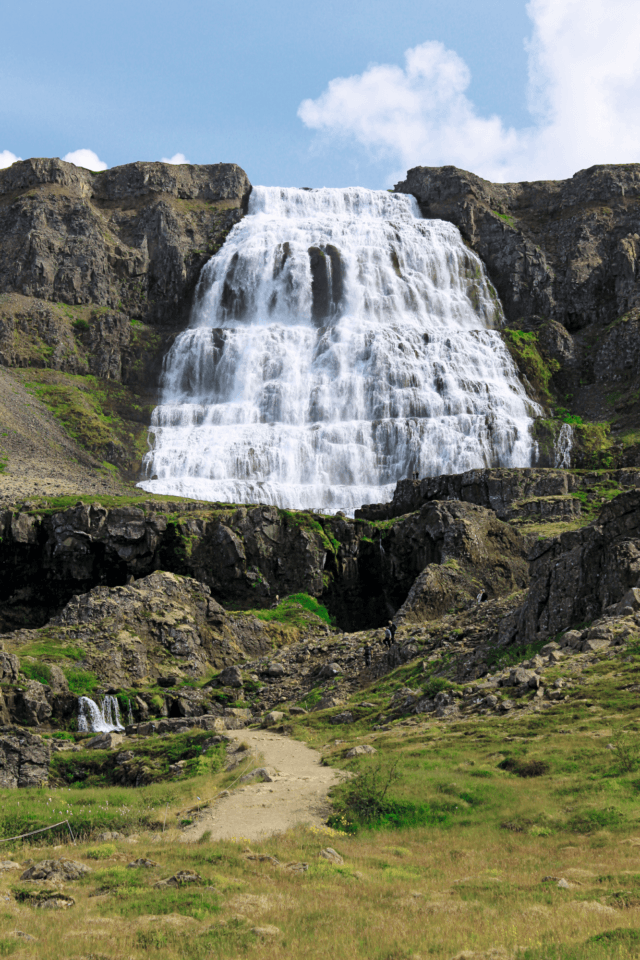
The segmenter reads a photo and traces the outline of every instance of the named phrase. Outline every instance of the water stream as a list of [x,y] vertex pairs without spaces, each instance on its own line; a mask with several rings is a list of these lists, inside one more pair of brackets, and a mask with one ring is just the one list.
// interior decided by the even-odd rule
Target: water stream
[[190,328],[177,337],[164,362],[161,402],[152,416],[152,447],[145,460],[144,490],[222,501],[275,503],[280,506],[351,512],[363,503],[389,500],[399,478],[458,472],[482,466],[530,466],[532,457],[531,418],[540,411],[528,398],[497,330],[503,323],[501,306],[485,275],[482,263],[464,244],[456,227],[443,221],[422,219],[414,197],[358,188],[309,190],[255,187],[248,211],[201,273]]
[[101,708],[94,700],[85,696],[80,697],[78,701],[78,730],[97,733],[119,731],[125,730],[121,720],[119,706],[117,698],[111,695],[105,695]]

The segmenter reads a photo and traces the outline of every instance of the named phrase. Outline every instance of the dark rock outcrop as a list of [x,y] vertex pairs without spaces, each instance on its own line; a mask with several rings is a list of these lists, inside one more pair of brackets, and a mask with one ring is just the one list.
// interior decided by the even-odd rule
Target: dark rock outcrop
[[[403,518],[391,527],[378,528],[367,522],[283,511],[271,506],[237,507],[232,505],[144,501],[138,506],[104,507],[96,503],[53,513],[8,512],[0,517],[0,609],[5,629],[41,625],[77,595],[98,586],[116,587],[163,569],[204,583],[220,604],[233,603],[248,608],[270,604],[274,597],[304,592],[324,600],[344,628],[383,624],[404,602],[414,580],[427,564],[459,560],[489,591],[511,590],[523,580],[510,560],[523,553],[521,537],[487,510],[471,504],[427,504],[418,516]],[[69,604],[79,617],[85,600]],[[501,541],[507,561],[492,546]],[[95,606],[99,598],[92,595],[89,602]]]
[[452,166],[438,168],[416,167],[408,172],[406,180],[396,185],[396,191],[415,195],[425,216],[451,220],[484,261],[510,322],[542,316],[554,320],[572,332],[596,322],[604,326],[640,304],[640,239],[636,214],[640,190],[640,164],[600,165],[578,172],[570,180],[495,184]]
[[603,508],[597,521],[585,527],[539,543],[532,551],[530,558],[530,585],[526,603],[503,625],[504,642],[529,643],[541,638],[552,637],[568,628],[594,620],[607,608],[621,601],[630,589],[640,584],[640,490],[634,490],[619,496]]
[[49,744],[40,737],[23,728],[4,727],[0,729],[0,786],[4,788],[29,787],[46,785],[51,756]]
[[100,305],[150,323],[175,323],[184,312],[203,263],[222,242],[231,227],[242,215],[251,187],[245,173],[235,163],[204,166],[135,163],[95,173],[57,159],[34,159],[17,162],[0,172],[0,289],[47,301]]
[[464,473],[430,477],[415,481],[407,479],[398,483],[391,503],[366,505],[355,512],[356,518],[372,521],[393,519],[417,511],[426,503],[437,500],[458,500],[476,504],[493,510],[500,519],[511,520],[537,516],[565,518],[580,515],[580,501],[569,496],[579,491],[587,491],[595,485],[609,484],[622,489],[640,486],[640,470],[630,468],[594,473],[587,472],[579,473],[558,469],[534,469],[489,468],[468,471]]

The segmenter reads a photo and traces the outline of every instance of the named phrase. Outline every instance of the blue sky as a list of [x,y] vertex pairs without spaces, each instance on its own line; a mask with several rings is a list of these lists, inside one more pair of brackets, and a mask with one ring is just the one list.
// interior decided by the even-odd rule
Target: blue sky
[[454,163],[493,179],[559,177],[596,162],[623,162],[640,159],[637,107],[640,71],[640,27],[636,0],[347,0],[308,4],[286,0],[183,0],[112,0],[107,4],[28,0],[2,8],[3,53],[0,63],[0,157],[65,156],[82,148],[93,151],[106,166],[184,155],[192,163],[238,162],[254,183],[310,186],[355,184],[386,188],[411,165]]

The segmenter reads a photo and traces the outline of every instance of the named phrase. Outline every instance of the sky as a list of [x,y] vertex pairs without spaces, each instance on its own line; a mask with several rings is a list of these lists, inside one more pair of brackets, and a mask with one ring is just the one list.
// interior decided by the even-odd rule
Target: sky
[[105,5],[72,0],[25,0],[3,6],[0,69],[0,167],[33,156],[57,156],[96,170],[142,159],[197,163],[235,162],[243,167],[254,185],[391,187],[411,166],[453,164],[495,181],[563,178],[596,163],[640,162],[640,0],[330,0],[311,5],[295,0],[111,0]]

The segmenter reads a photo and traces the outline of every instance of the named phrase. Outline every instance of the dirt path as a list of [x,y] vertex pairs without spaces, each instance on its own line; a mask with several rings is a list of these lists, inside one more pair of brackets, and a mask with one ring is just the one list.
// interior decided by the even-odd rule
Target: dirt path
[[249,744],[263,758],[262,762],[274,781],[243,785],[232,790],[230,796],[217,801],[210,810],[203,811],[198,821],[184,831],[184,840],[195,841],[208,830],[213,840],[240,837],[254,840],[276,833],[283,832],[300,823],[306,823],[321,826],[330,812],[327,796],[328,790],[341,779],[341,774],[333,768],[320,766],[320,754],[301,742],[264,730],[241,730],[235,740]]

